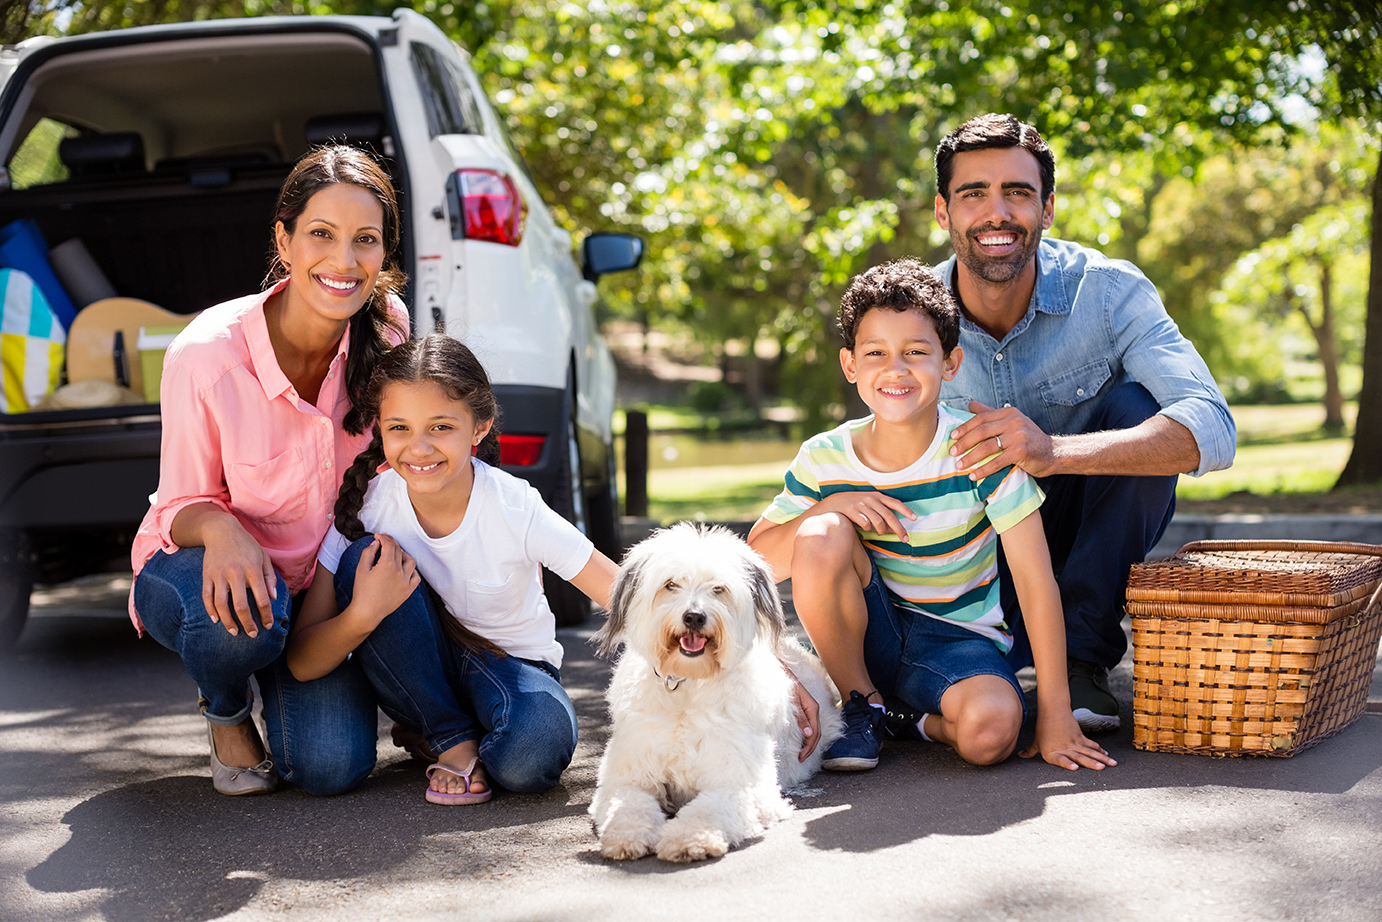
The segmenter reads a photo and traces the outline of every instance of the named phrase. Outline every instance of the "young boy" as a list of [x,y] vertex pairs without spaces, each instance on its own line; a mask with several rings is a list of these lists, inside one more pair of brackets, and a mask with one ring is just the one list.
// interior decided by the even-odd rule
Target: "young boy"
[[845,697],[846,734],[827,751],[823,767],[841,772],[876,767],[885,723],[890,735],[944,742],[973,764],[996,764],[1012,754],[1026,713],[1022,690],[1004,655],[1011,643],[999,604],[995,532],[999,533],[1029,631],[1038,678],[1036,739],[1023,757],[1040,754],[1050,763],[1072,769],[1116,764],[1102,748],[1082,735],[1070,707],[1062,610],[1039,515],[1042,493],[1020,468],[1008,467],[980,481],[949,454],[951,431],[972,415],[939,404],[941,382],[953,378],[964,355],[957,345],[959,313],[942,281],[918,261],[905,258],[856,275],[843,298],[838,319],[844,341],[839,358],[845,375],[873,414],[807,440],[787,473],[785,488],[750,531],[749,542],[768,560],[779,580],[792,578],[796,611],[832,679]]

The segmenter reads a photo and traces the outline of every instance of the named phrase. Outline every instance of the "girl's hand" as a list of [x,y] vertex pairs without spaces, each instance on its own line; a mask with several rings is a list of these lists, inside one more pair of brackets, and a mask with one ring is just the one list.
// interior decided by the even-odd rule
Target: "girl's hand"
[[811,511],[815,514],[830,512],[841,515],[857,528],[877,534],[895,534],[905,543],[909,537],[908,529],[901,523],[901,515],[914,522],[917,516],[904,502],[880,492],[870,491],[833,493],[819,502]]
[[1102,747],[1085,737],[1072,713],[1067,710],[1062,714],[1052,714],[1044,718],[1039,709],[1035,737],[1031,746],[1019,754],[1024,758],[1032,758],[1039,753],[1048,763],[1071,770],[1076,770],[1082,766],[1096,770],[1118,764]]
[[422,581],[415,563],[389,535],[377,535],[361,556],[356,572],[351,610],[370,619],[371,626],[375,626],[404,603]]
[[233,515],[227,514],[208,519],[202,528],[204,547],[202,599],[210,619],[220,624],[233,636],[242,628],[250,637],[257,637],[259,625],[255,621],[248,598],[252,595],[264,630],[272,629],[274,619],[272,601],[277,598],[277,577],[270,557]]

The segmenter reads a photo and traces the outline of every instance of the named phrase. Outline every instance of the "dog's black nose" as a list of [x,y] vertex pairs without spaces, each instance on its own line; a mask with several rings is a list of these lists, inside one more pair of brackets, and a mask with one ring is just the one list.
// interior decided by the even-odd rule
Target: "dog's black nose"
[[683,614],[682,620],[685,627],[689,630],[698,632],[703,630],[707,621],[706,615],[698,611],[689,611]]

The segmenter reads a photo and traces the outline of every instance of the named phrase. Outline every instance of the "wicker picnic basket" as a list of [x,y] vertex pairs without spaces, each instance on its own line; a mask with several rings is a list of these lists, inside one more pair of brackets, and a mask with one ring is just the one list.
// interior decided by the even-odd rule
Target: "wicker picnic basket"
[[1171,558],[1132,567],[1126,601],[1134,639],[1134,746],[1146,750],[1230,756],[1249,754],[1287,757],[1315,745],[1354,722],[1365,710],[1382,628],[1382,546],[1348,543],[1291,541],[1202,541],[1185,545]]

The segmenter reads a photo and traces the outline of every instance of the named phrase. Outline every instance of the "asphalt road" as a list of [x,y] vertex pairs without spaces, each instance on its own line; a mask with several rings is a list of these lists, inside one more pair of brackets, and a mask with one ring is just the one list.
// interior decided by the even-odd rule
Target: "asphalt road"
[[[796,796],[793,817],[722,859],[689,866],[601,860],[586,812],[607,727],[602,696],[608,668],[590,655],[587,630],[562,631],[569,662],[563,673],[578,710],[582,743],[559,788],[541,796],[501,795],[487,805],[445,808],[425,803],[422,767],[392,747],[381,716],[380,767],[361,789],[344,797],[316,799],[289,788],[264,798],[226,798],[212,792],[195,690],[176,657],[149,639],[138,640],[124,618],[120,584],[92,580],[43,595],[15,654],[0,660],[0,918],[7,920],[413,919],[518,920],[659,919],[946,920],[1150,920],[1374,922],[1382,918],[1382,713],[1369,713],[1342,734],[1292,759],[1222,759],[1136,751],[1131,744],[1129,660],[1113,676],[1125,707],[1125,729],[1104,741],[1122,764],[1103,773],[1067,771],[1015,758],[995,768],[971,768],[943,747],[920,743],[891,744],[873,773],[819,776]],[[1380,669],[1371,700],[1382,709]]]

